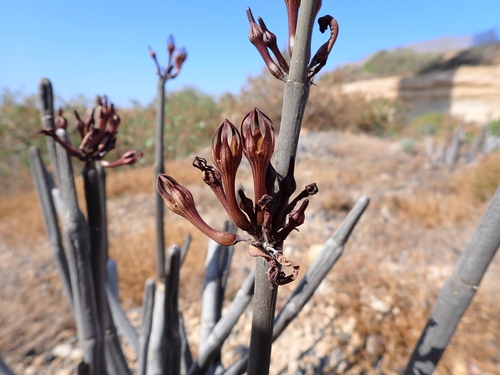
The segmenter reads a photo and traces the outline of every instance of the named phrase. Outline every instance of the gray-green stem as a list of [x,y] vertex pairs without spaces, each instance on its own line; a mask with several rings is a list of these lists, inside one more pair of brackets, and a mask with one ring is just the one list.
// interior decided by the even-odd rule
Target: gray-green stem
[[[283,177],[287,174],[290,164],[290,160],[294,159],[296,154],[301,124],[309,93],[309,82],[307,76],[307,66],[309,61],[312,30],[315,16],[316,0],[303,0],[300,9],[293,57],[290,62],[290,74],[285,85],[280,132],[275,157],[275,164],[277,172]],[[266,260],[259,258],[256,262],[255,296],[254,300],[251,338],[249,356],[248,375],[267,375],[269,370],[273,337],[273,329],[277,292],[277,286],[271,289],[267,273],[269,267]]]
[[[49,79],[45,78],[42,78],[39,84],[39,94],[41,106],[41,121],[44,129],[55,129],[54,118],[53,93],[52,85]],[[57,166],[56,142],[53,137],[45,137],[48,150],[51,162],[57,181],[59,181],[59,174]]]
[[[153,181],[156,181],[156,176],[161,173],[164,173],[164,120],[165,86],[165,81],[163,78],[159,77],[157,84],[157,106],[156,127],[156,131],[155,135],[156,139],[155,152],[154,173],[154,177]],[[165,274],[165,240],[164,217],[164,204],[160,195],[159,195],[154,188],[156,213],[155,214],[156,232],[156,275],[159,280],[163,278]]]

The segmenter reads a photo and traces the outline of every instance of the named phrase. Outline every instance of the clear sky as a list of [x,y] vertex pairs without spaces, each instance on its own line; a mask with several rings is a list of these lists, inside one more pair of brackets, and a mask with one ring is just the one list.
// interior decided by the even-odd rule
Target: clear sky
[[[168,34],[173,34],[177,45],[187,47],[188,57],[179,76],[167,83],[168,91],[194,85],[206,93],[217,95],[227,91],[238,92],[248,75],[258,75],[264,67],[260,57],[247,38],[248,28],[245,9],[249,5],[255,16],[261,16],[270,30],[277,35],[279,46],[286,46],[287,32],[285,4],[283,0],[186,0],[182,1],[130,0],[115,1],[105,0],[1,0],[0,8],[0,90],[7,88],[27,94],[36,93],[39,79],[46,76],[53,82],[55,94],[68,100],[82,94],[90,98],[98,94],[107,94],[114,103],[121,106],[128,105],[132,98],[146,105],[154,98],[156,81],[155,68],[147,49],[148,44],[156,51],[162,64],[166,61],[165,41]],[[320,15],[330,14],[338,20],[340,27],[339,37],[325,69],[330,69],[339,64],[356,61],[376,51],[445,36],[464,36],[495,28],[500,29],[500,0],[358,0],[344,1],[324,0]],[[328,38],[316,30],[313,45],[314,50]]]

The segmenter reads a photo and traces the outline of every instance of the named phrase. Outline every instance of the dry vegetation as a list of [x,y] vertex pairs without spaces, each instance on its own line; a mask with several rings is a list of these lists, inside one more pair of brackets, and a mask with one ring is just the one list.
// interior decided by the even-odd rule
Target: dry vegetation
[[[347,374],[396,374],[404,365],[422,329],[440,287],[469,240],[490,196],[500,181],[500,154],[491,155],[474,165],[452,169],[430,170],[427,165],[422,143],[406,153],[399,143],[364,135],[313,132],[304,134],[306,142],[298,160],[297,181],[299,187],[317,181],[321,193],[313,197],[306,222],[287,244],[286,253],[302,265],[302,274],[326,238],[337,226],[358,197],[365,194],[371,197],[371,205],[354,232],[343,256],[305,309],[277,342],[273,354],[273,372],[295,373],[297,358],[312,369],[322,361],[326,372],[340,372],[342,368],[331,360],[332,353],[339,349],[350,353],[343,369]],[[38,204],[34,191],[2,196],[0,208],[0,234],[3,239],[0,250],[0,283],[7,286],[0,291],[0,352],[19,374],[35,358],[25,354],[30,350],[39,355],[73,334],[74,325],[51,260]],[[127,308],[140,304],[144,279],[154,276],[154,237],[152,168],[123,169],[108,176],[110,255],[118,261],[120,280],[120,297]],[[438,369],[438,374],[467,374],[475,368],[483,374],[500,373],[500,305],[494,297],[500,292],[499,263],[498,258],[491,267],[475,299],[461,323]],[[197,334],[206,239],[181,219],[168,212],[166,230],[169,244],[182,242],[188,230],[193,236],[193,242],[181,274],[181,305],[189,332],[192,349],[196,352]],[[191,158],[168,163],[166,170],[191,189],[201,213],[212,225],[221,226],[224,215],[208,188],[200,183],[199,171],[190,166]],[[224,348],[224,361],[229,362],[239,344],[248,345],[250,315],[246,314],[241,320]],[[233,296],[239,283],[253,263],[246,254],[245,246],[239,245],[236,251],[228,297]],[[245,187],[251,187],[247,165],[242,165],[239,177]],[[293,289],[293,284],[280,289],[278,305],[282,305]],[[205,149],[200,156],[208,157]]]

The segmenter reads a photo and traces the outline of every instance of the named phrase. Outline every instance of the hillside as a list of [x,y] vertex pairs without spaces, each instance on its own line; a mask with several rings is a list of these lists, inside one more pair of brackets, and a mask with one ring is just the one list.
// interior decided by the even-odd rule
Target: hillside
[[332,73],[340,77],[343,92],[347,94],[360,93],[367,98],[384,98],[398,101],[408,106],[410,119],[431,112],[448,113],[466,120],[483,124],[490,120],[500,118],[500,42],[448,54],[438,53],[419,53],[409,50],[382,51],[374,55],[361,65],[344,67]]

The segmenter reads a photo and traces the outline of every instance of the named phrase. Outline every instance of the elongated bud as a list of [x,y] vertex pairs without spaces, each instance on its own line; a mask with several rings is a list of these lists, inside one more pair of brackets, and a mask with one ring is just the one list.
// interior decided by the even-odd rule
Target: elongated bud
[[75,127],[81,139],[83,139],[85,134],[85,125],[83,121],[81,119],[77,111],[75,110],[74,109],[75,123]]
[[63,115],[63,110],[64,109],[60,108],[58,110],[57,116],[55,120],[55,126],[57,129],[61,128],[66,130],[68,126],[68,124],[66,119]]
[[180,70],[184,62],[187,58],[187,52],[185,48],[181,48],[181,49],[177,51],[175,55],[174,62],[176,69],[176,70]]
[[100,162],[103,167],[108,168],[115,168],[124,165],[132,165],[142,158],[143,154],[142,152],[134,150],[130,151],[128,151],[124,154],[119,159],[114,162],[108,162],[103,160]]
[[255,202],[258,202],[263,195],[266,194],[266,175],[270,161],[274,151],[274,130],[272,122],[267,116],[255,107],[253,110],[249,112],[243,120],[241,126],[241,132],[243,152],[251,165],[254,182]]
[[109,118],[109,126],[108,130],[110,134],[110,136],[114,138],[116,134],[119,124],[120,126],[121,121],[120,117],[115,113]]
[[305,219],[305,211],[309,204],[309,200],[307,199],[302,202],[300,208],[290,213],[288,222],[284,228],[281,231],[277,233],[276,238],[279,241],[284,241],[291,232],[293,230],[304,223]]
[[167,38],[167,51],[171,54],[173,53],[175,49],[175,45],[174,38],[172,35],[169,35]]
[[258,17],[258,21],[261,28],[263,32],[263,39],[265,44],[272,52],[276,58],[282,71],[288,75],[289,67],[287,62],[281,53],[278,47],[276,35],[269,30],[261,17]]
[[93,127],[95,123],[94,116],[95,110],[93,107],[88,115],[88,116],[84,122],[85,127],[84,128],[84,134],[87,134],[92,127]]
[[300,0],[285,0],[286,7],[287,11],[288,24],[289,34],[289,55],[292,57],[295,38],[297,24],[298,14],[300,4]]
[[222,174],[235,177],[242,158],[242,148],[240,135],[237,129],[227,118],[215,131],[212,140],[212,158],[215,165]]
[[173,212],[183,217],[207,236],[223,246],[229,246],[243,239],[233,233],[218,231],[208,225],[201,217],[196,209],[193,197],[189,190],[176,182],[172,177],[164,174],[159,174],[157,180],[156,189],[162,197],[167,207]]
[[284,81],[286,80],[284,74],[280,68],[274,61],[269,53],[265,40],[264,32],[261,27],[256,23],[250,8],[247,8],[247,14],[250,25],[249,35],[249,39],[252,44],[256,47],[259,53],[263,59],[272,75],[281,80]]
[[212,140],[212,158],[215,165],[220,172],[223,186],[227,202],[227,207],[225,207],[230,217],[239,228],[246,230],[251,226],[245,214],[240,209],[236,199],[235,186],[236,174],[242,158],[242,142],[237,129],[227,118],[215,131]]

